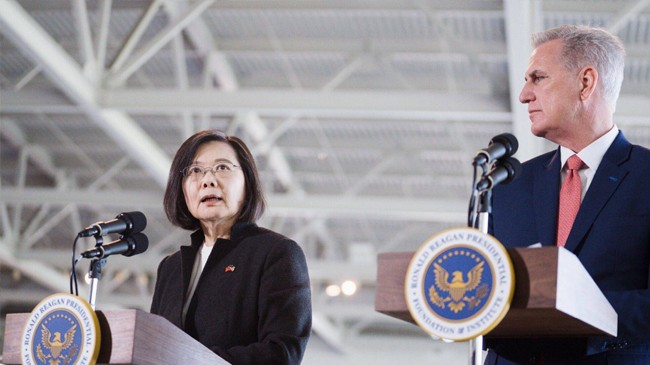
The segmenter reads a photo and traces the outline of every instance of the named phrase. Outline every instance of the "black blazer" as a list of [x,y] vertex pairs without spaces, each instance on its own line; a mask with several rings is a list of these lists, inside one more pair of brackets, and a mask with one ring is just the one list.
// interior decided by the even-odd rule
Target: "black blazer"
[[[650,150],[630,144],[620,132],[605,155],[584,198],[565,247],[576,255],[618,313],[618,334],[616,338],[593,338],[582,340],[487,341],[486,345],[507,357],[514,358],[523,364],[534,363],[541,356],[546,357],[545,364],[602,364],[588,359],[606,359],[608,364],[650,365]],[[550,247],[555,243],[560,183],[560,157],[558,149],[524,163],[521,176],[509,184],[495,188],[493,195],[491,233],[507,247],[525,246],[537,243]],[[575,356],[575,360],[562,361]],[[557,362],[547,361],[556,357]],[[584,356],[599,354],[590,358]]]
[[163,259],[158,268],[158,275],[150,313],[161,315],[186,332],[227,361],[233,364],[300,364],[311,330],[311,298],[310,285],[305,257],[300,247],[293,241],[279,234],[252,224],[238,224],[233,228],[230,240],[218,239],[200,276],[184,328],[181,319],[184,295],[187,291],[196,255],[204,237],[201,230],[192,233],[192,246],[182,246],[179,251]]

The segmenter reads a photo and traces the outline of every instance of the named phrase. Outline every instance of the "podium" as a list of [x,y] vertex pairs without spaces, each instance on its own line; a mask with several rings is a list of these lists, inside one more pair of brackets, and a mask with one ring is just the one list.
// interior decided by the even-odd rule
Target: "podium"
[[[558,247],[543,247],[541,248],[516,248],[507,250],[513,263],[515,278],[515,287],[514,296],[509,311],[499,325],[486,335],[487,338],[562,337],[582,337],[598,335],[617,335],[617,314],[575,255],[566,249]],[[405,277],[413,252],[379,253],[377,267],[377,286],[375,300],[375,310],[393,317],[416,324],[408,310],[404,294]]]
[[[114,311],[96,312],[99,320],[101,335],[101,346],[97,364],[119,364],[142,365],[171,364],[205,364],[230,365],[226,361],[162,317],[139,310],[118,310]],[[3,363],[8,365],[21,364],[20,351],[22,333],[26,322],[30,315],[29,313],[7,314],[6,321],[3,354]]]

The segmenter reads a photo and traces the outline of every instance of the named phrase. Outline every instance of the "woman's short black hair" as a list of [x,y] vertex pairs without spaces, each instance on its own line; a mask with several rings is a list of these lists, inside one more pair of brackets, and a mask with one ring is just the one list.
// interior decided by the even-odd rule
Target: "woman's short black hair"
[[185,200],[183,190],[183,175],[181,171],[191,164],[199,147],[207,142],[218,141],[229,144],[236,151],[237,158],[245,177],[245,190],[244,203],[241,207],[235,222],[254,222],[261,217],[265,209],[265,203],[263,191],[254,159],[248,148],[242,140],[234,136],[229,136],[219,130],[212,129],[198,132],[187,139],[180,147],[174,157],[170,170],[163,202],[166,215],[171,223],[184,229],[195,230],[201,228],[199,220],[190,213]]

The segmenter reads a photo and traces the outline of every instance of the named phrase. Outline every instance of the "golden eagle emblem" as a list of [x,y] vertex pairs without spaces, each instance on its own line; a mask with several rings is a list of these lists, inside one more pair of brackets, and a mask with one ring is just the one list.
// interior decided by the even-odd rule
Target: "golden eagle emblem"
[[[37,355],[40,361],[44,363],[46,362],[50,365],[55,365],[68,364],[73,357],[76,356],[77,350],[77,346],[71,346],[78,326],[75,324],[63,334],[63,339],[61,338],[62,334],[61,332],[55,332],[52,335],[50,331],[44,324],[41,328],[41,344],[38,344],[37,349]],[[67,350],[72,347],[67,356],[62,356],[64,350]],[[43,348],[49,351],[49,355],[44,352]]]
[[[488,288],[486,284],[481,285],[474,296],[466,296],[467,293],[477,288],[481,282],[484,266],[484,260],[471,269],[467,274],[467,281],[464,280],[464,275],[462,271],[453,271],[450,278],[450,273],[437,263],[434,263],[435,285],[429,288],[429,297],[434,304],[442,308],[448,307],[452,312],[457,313],[464,309],[468,302],[470,310],[479,305],[481,301],[488,293]],[[440,296],[436,287],[441,291],[449,294],[444,298]]]

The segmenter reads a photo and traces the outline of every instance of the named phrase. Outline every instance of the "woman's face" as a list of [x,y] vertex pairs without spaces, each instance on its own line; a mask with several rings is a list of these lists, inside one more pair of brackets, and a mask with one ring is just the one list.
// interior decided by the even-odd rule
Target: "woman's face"
[[185,200],[190,213],[201,222],[202,227],[217,227],[230,229],[234,223],[245,198],[245,179],[235,151],[229,144],[219,141],[212,141],[200,145],[188,169],[192,171],[184,177],[182,186]]

